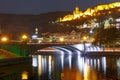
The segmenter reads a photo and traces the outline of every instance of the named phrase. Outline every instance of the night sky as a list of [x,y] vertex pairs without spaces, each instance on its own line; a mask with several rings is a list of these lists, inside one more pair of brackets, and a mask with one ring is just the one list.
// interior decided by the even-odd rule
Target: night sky
[[97,5],[98,4],[104,4],[113,2],[117,2],[119,1],[120,3],[120,0],[0,0],[0,13],[4,13],[17,14],[38,14],[50,12],[61,11],[73,11],[73,9],[77,6],[82,10],[84,10],[88,8],[89,7],[93,7]]

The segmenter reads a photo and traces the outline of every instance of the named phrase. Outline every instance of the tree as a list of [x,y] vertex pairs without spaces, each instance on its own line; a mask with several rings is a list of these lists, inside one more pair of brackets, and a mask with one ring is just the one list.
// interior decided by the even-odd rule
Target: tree
[[94,36],[93,36],[95,40],[94,43],[95,44],[99,44],[100,45],[105,44],[107,46],[111,46],[115,45],[115,44],[117,41],[119,37],[119,35],[120,33],[118,29],[114,27],[111,27],[106,29],[102,28],[97,28],[99,29],[95,30],[95,32]]

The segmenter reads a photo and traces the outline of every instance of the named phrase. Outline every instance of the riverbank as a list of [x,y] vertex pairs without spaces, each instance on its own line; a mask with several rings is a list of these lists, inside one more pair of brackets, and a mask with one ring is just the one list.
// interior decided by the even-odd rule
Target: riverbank
[[0,60],[0,80],[27,80],[32,77],[32,64],[31,66],[32,62],[32,58],[30,57],[18,57],[16,58],[5,58]]
[[15,54],[10,52],[3,49],[0,49],[0,59],[7,58],[12,58],[19,57]]

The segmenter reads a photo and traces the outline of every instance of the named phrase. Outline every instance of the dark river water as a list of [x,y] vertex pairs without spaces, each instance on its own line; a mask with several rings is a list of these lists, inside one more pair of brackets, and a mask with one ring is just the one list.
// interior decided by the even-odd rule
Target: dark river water
[[32,62],[33,68],[33,72],[35,79],[36,80],[120,80],[120,56],[102,56],[86,57],[82,57],[79,55],[32,55],[33,59],[33,64]]

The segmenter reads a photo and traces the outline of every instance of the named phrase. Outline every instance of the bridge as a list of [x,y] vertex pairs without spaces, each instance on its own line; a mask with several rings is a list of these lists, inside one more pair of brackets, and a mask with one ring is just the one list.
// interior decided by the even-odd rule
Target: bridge
[[108,55],[120,55],[120,48],[103,48],[98,46],[94,46],[89,43],[84,44],[82,43],[44,43],[42,44],[29,44],[29,47],[30,51],[29,49],[30,52],[28,53],[33,54],[54,54],[54,52],[60,53],[61,54],[65,53],[66,54],[73,54],[71,53],[84,55],[86,56],[95,55],[97,54],[98,55],[103,55],[101,56]]
[[18,42],[20,43],[9,43],[3,44],[2,43],[1,48],[3,48],[16,54],[20,56],[28,56],[30,54],[40,53],[42,51],[43,53],[44,49],[48,49],[47,48],[56,50],[61,51],[68,53],[72,53],[83,54],[83,53],[87,55],[90,55],[94,53],[94,54],[99,52],[100,53],[105,53],[109,54],[107,53],[113,53],[114,51],[114,55],[116,52],[119,56],[120,54],[120,48],[102,48],[98,46],[94,46],[89,43],[84,43],[86,44],[80,43],[22,43]]
[[34,52],[43,48],[54,46],[65,46],[70,45],[77,44],[79,43],[71,43],[73,42],[69,43],[32,43],[18,42],[10,42],[6,43],[0,43],[0,48],[11,52],[19,56],[28,56],[29,54],[33,54]]
[[27,45],[27,50],[28,54],[31,54],[37,51],[38,50],[48,47],[57,46],[66,46],[71,45],[78,44],[80,43],[76,43],[68,42],[70,43],[65,43],[61,42],[63,43],[27,43],[26,47]]

